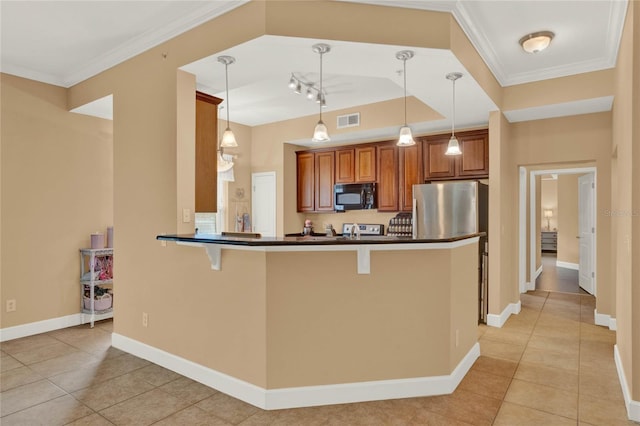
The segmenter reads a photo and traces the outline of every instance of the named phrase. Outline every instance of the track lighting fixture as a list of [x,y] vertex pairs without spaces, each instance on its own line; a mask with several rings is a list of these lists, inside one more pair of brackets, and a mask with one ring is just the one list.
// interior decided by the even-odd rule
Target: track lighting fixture
[[323,107],[326,106],[325,98],[324,94],[316,84],[296,75],[295,73],[292,73],[288,84],[288,87],[292,90],[297,94],[301,94],[304,92],[307,99],[311,101],[315,101],[316,103],[320,103]]

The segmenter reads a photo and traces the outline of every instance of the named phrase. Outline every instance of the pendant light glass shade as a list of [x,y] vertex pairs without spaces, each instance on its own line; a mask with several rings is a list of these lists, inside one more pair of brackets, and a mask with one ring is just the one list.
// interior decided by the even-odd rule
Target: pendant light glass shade
[[403,73],[404,83],[404,126],[400,127],[399,137],[396,145],[403,147],[415,145],[416,143],[412,136],[412,132],[410,128],[407,123],[407,107],[406,102],[407,98],[406,93],[406,61],[414,56],[414,52],[409,50],[405,50],[396,53],[396,58],[403,61],[403,65],[404,69]]
[[225,148],[236,147],[238,146],[235,136],[231,129],[227,127],[224,132],[220,143],[220,146]]
[[452,114],[452,135],[449,141],[447,149],[445,155],[462,155],[459,144],[458,140],[455,136],[455,81],[463,76],[463,73],[453,72],[446,75],[446,78],[452,81],[453,85],[453,91]]
[[329,137],[327,128],[323,121],[320,119],[316,125],[314,131],[312,140],[315,142],[323,142],[330,141],[330,137]]
[[314,129],[312,141],[317,142],[325,142],[330,141],[330,139],[326,125],[322,120],[322,108],[324,103],[322,75],[323,54],[330,52],[330,46],[326,44],[320,43],[312,46],[313,51],[320,55],[320,87],[315,101],[319,104],[319,120]]
[[448,145],[447,150],[444,155],[461,155],[462,153],[460,149],[458,139],[454,136],[452,136],[449,141]]
[[227,125],[222,137],[220,144],[221,147],[230,148],[237,147],[238,145],[235,136],[230,128],[229,123],[229,101],[228,78],[228,65],[235,63],[235,58],[230,56],[218,56],[217,60],[225,65],[225,74],[226,100],[225,98],[227,114],[226,119]]
[[396,145],[399,146],[408,146],[415,145],[416,143],[412,136],[412,132],[410,127],[406,126],[402,126],[400,130],[399,137]]

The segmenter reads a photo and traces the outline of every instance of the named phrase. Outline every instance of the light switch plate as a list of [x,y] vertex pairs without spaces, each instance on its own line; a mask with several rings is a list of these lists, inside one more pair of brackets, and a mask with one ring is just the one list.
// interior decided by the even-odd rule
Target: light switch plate
[[191,214],[190,209],[183,209],[182,215],[183,215],[182,221],[184,222],[182,223],[189,223],[191,220]]

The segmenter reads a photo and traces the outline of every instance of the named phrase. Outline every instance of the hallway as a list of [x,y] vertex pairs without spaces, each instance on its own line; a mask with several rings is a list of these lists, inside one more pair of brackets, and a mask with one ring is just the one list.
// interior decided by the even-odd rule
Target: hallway
[[588,295],[588,293],[579,287],[579,274],[578,270],[561,267],[556,266],[556,253],[551,253],[543,252],[541,257],[543,270],[536,280],[536,290],[570,293]]
[[613,358],[615,332],[593,324],[595,300],[592,296],[536,291],[521,295],[522,313],[510,317],[502,329],[481,325],[478,329],[481,355],[452,395],[414,398],[273,411],[264,411],[144,360],[110,347],[111,320],[101,322],[93,329],[84,325],[0,343],[1,388],[0,399],[2,425],[187,425],[337,425],[551,425],[555,426],[570,425],[635,425],[628,420]]

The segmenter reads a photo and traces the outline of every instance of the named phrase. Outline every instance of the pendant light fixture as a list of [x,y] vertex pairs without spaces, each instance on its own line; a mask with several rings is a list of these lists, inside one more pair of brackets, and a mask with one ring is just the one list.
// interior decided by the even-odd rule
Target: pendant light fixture
[[238,145],[236,141],[235,136],[230,128],[229,123],[229,97],[228,74],[228,65],[235,63],[235,58],[231,56],[218,56],[217,61],[225,65],[225,70],[226,100],[226,117],[227,125],[222,137],[221,141],[220,146],[224,148],[237,147]]
[[[224,149],[220,144],[217,151],[217,172],[220,173],[225,172],[233,168],[234,164],[233,160],[233,156],[228,160],[225,158]],[[220,141],[220,133],[218,127],[216,138]],[[225,106],[221,105],[218,105],[218,112]]]
[[404,89],[404,125],[401,127],[398,140],[396,145],[402,147],[415,145],[416,143],[413,138],[411,129],[407,123],[407,106],[406,83],[406,61],[410,59],[414,56],[414,52],[409,50],[404,50],[396,53],[396,58],[403,61],[403,65]]
[[320,54],[320,88],[317,101],[319,106],[319,120],[315,127],[312,140],[315,142],[325,142],[330,141],[327,128],[322,119],[322,108],[325,103],[324,100],[324,95],[322,83],[322,74],[323,54],[330,52],[330,45],[321,43],[312,46],[313,52]]
[[446,78],[452,81],[453,85],[453,92],[452,115],[452,135],[449,141],[447,149],[444,155],[461,155],[462,153],[460,149],[458,140],[455,136],[455,83],[457,79],[461,78],[464,74],[457,72],[453,72],[446,75]]

